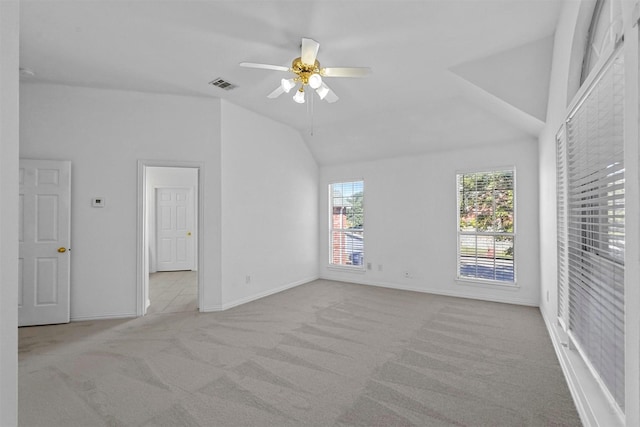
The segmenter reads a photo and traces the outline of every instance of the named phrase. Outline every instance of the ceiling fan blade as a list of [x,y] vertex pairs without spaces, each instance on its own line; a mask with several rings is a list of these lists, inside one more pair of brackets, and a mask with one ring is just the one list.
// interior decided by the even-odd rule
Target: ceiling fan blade
[[339,100],[339,98],[330,88],[329,91],[325,97],[325,100],[329,103],[333,103]]
[[353,77],[357,78],[366,76],[371,73],[371,69],[367,67],[329,67],[322,69],[321,75],[325,77]]
[[301,55],[301,59],[302,63],[309,65],[313,65],[315,63],[317,55],[319,48],[319,43],[311,39],[306,38],[302,38]]
[[263,69],[281,71],[289,71],[289,67],[274,65],[247,62],[243,62],[239,64],[241,67],[252,68]]
[[285,91],[280,84],[274,91],[270,93],[267,97],[273,99],[278,97],[285,92]]

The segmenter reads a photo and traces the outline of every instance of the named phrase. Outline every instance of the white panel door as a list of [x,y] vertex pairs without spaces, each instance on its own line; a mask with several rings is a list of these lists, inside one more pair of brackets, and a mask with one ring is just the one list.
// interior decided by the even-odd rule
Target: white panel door
[[19,227],[19,273],[18,322],[19,326],[68,323],[70,319],[70,207],[71,163],[67,161],[21,159],[19,171],[20,192],[19,197],[20,220]]
[[193,193],[191,188],[157,188],[156,193],[156,215],[157,271],[192,270],[194,267],[194,242],[193,238],[194,210]]

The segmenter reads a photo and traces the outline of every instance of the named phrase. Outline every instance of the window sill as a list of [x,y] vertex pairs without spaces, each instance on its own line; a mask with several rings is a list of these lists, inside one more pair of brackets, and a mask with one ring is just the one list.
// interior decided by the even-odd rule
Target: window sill
[[456,283],[460,285],[471,286],[478,286],[492,288],[497,287],[509,289],[518,289],[521,287],[515,282],[508,282],[488,280],[468,278],[456,278]]
[[364,266],[357,266],[359,267],[350,266],[328,265],[326,268],[329,270],[345,272],[352,273],[361,274],[365,273],[366,270],[365,270]]

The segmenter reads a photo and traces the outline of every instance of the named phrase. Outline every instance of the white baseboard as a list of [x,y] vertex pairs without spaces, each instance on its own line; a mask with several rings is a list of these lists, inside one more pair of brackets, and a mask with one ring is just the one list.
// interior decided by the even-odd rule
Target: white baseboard
[[72,316],[70,320],[72,322],[86,321],[95,320],[120,319],[125,318],[133,318],[138,317],[134,311],[130,313],[118,313],[104,314],[98,315]]
[[219,305],[205,307],[200,311],[205,312],[215,312],[222,311],[260,299],[286,290],[305,284],[318,279],[320,277],[315,275],[293,282],[262,292],[238,299]]
[[475,295],[463,292],[451,291],[445,291],[438,289],[431,289],[419,288],[381,281],[358,280],[357,278],[347,280],[321,276],[320,278],[326,280],[337,281],[347,283],[354,283],[358,284],[385,288],[417,292],[438,295],[487,301],[492,302],[504,303],[537,307],[540,305],[537,300],[536,301],[514,297],[493,296]]
[[543,309],[540,311],[548,331],[561,367],[581,420],[585,427],[595,427],[599,426],[608,427],[624,426],[625,422],[620,417],[611,405],[587,366],[577,351],[571,350],[561,338],[559,331],[560,326],[553,320],[548,319]]

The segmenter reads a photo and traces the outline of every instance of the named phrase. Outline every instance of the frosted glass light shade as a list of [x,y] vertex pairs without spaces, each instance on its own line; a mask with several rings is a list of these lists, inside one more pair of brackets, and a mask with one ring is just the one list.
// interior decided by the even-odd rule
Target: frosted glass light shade
[[322,79],[320,75],[318,74],[313,74],[309,77],[308,82],[309,86],[314,89],[318,89],[322,84]]
[[291,89],[295,87],[295,83],[294,79],[284,79],[284,77],[281,81],[281,86],[283,90],[287,93],[289,93]]
[[325,98],[329,91],[329,89],[326,85],[322,84],[321,85],[320,87],[316,89],[316,92],[322,101]]
[[293,97],[293,100],[297,103],[301,104],[305,102],[304,93],[304,92],[300,90],[299,89]]

